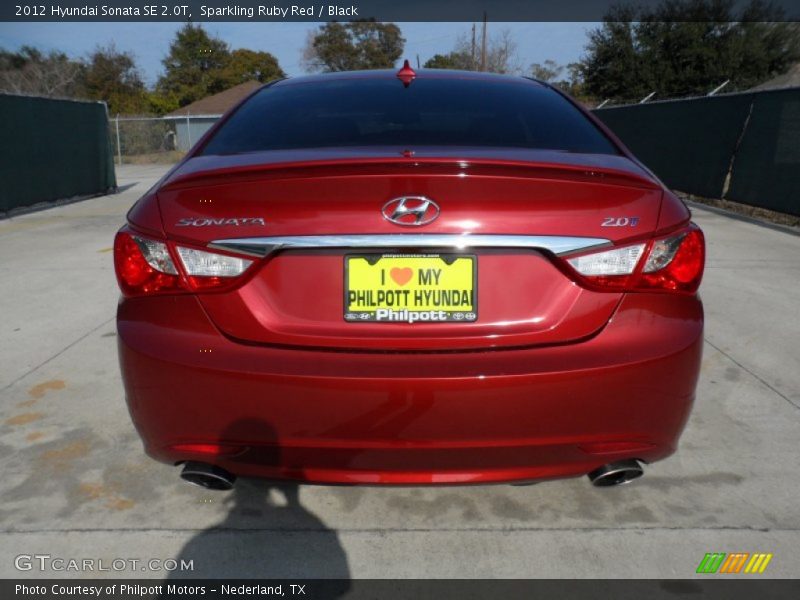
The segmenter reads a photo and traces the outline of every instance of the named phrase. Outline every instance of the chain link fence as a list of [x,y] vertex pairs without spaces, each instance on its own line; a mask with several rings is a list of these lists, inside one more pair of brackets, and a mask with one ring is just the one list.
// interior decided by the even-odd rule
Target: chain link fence
[[130,164],[170,164],[178,161],[218,119],[219,115],[192,115],[176,117],[134,116],[117,116],[109,118],[109,132],[117,165]]

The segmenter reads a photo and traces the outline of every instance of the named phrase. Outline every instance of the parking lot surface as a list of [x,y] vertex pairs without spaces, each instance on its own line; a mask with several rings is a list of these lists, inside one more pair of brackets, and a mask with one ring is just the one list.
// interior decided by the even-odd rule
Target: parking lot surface
[[[701,291],[707,313],[706,344],[696,405],[677,454],[646,468],[645,477],[627,486],[596,490],[585,477],[522,487],[509,486],[372,488],[278,485],[242,480],[232,493],[208,492],[180,481],[177,469],[146,458],[126,411],[117,363],[114,316],[118,292],[113,272],[111,244],[129,206],[167,170],[162,166],[130,166],[117,171],[123,192],[0,221],[0,333],[0,461],[0,577],[70,576],[75,577],[458,577],[691,577],[706,552],[769,552],[775,554],[764,576],[797,577],[800,570],[800,237],[696,208],[694,216],[709,240],[707,271]],[[191,559],[193,571],[169,572],[140,564],[120,571],[18,571],[14,558],[22,554],[82,559]]]

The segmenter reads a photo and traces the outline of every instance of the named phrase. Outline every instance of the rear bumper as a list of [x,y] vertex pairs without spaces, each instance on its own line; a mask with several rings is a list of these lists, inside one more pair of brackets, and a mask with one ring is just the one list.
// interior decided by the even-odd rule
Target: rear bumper
[[172,464],[190,460],[214,463],[238,475],[331,483],[378,484],[471,483],[542,479],[582,475],[605,463],[632,457],[651,463],[673,453],[693,402],[701,358],[703,315],[699,298],[660,294],[633,294],[625,296],[610,323],[591,339],[570,345],[493,351],[438,353],[358,353],[265,347],[235,343],[219,333],[193,296],[133,298],[121,301],[118,313],[120,363],[130,412],[149,455]]

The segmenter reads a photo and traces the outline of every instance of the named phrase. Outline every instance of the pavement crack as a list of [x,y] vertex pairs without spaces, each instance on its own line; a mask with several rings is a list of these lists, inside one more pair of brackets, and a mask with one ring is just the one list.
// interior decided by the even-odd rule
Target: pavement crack
[[0,389],[0,393],[4,392],[26,377],[57,358],[70,349],[94,333],[114,320],[115,316],[104,321],[57,352],[37,365],[16,378]]
[[716,345],[707,338],[704,338],[705,342],[709,344],[713,348],[719,352],[740,368],[784,400],[793,407],[800,410],[800,406],[796,404],[788,397],[760,376],[737,360],[731,355]]

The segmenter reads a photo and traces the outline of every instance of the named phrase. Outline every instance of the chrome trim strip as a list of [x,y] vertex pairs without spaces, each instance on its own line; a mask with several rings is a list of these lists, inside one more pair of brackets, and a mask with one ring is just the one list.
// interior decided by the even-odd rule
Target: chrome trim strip
[[545,250],[559,255],[611,245],[610,239],[582,237],[474,234],[367,234],[335,235],[257,237],[224,239],[211,242],[208,247],[248,254],[258,257],[264,257],[279,251],[289,249],[330,249],[334,248],[383,249],[406,248],[445,248],[459,250],[474,248],[521,248]]

